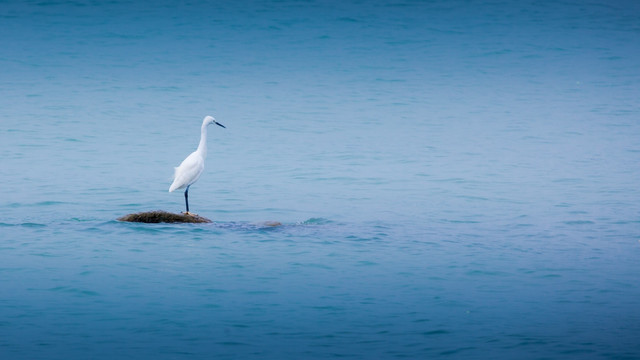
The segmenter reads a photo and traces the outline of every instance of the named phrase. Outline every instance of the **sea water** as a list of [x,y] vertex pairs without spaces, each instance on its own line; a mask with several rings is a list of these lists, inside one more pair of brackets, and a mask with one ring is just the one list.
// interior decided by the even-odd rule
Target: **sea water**
[[[632,1],[245,1],[0,1],[0,359],[246,359],[383,358],[538,359],[639,359],[640,351],[640,4]],[[210,127],[205,173],[190,189],[190,210],[214,220],[212,224],[134,224],[115,221],[124,214],[149,210],[183,211],[183,193],[167,193],[173,169],[197,146],[203,116],[212,115],[228,128]],[[265,227],[266,221],[282,222],[280,227]]]

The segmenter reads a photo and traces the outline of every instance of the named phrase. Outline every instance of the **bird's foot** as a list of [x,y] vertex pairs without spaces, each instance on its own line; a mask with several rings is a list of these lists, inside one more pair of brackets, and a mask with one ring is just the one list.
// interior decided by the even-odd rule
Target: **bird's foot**
[[188,212],[183,212],[183,214],[189,216],[196,217],[199,215],[194,213],[193,213],[186,211]]

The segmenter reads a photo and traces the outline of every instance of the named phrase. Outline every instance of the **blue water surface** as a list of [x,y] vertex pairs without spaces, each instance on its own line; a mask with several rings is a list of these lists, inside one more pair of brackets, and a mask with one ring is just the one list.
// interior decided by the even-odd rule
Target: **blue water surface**
[[[0,359],[297,359],[344,358],[369,359],[640,359],[640,66],[640,3],[629,1],[247,1],[8,1],[0,2]],[[190,210],[214,220],[212,224],[136,224],[116,221],[123,214],[160,209],[179,213],[185,207],[182,192],[167,193],[173,170],[197,145],[203,116],[213,115],[228,128],[210,127],[206,171],[190,191]]]

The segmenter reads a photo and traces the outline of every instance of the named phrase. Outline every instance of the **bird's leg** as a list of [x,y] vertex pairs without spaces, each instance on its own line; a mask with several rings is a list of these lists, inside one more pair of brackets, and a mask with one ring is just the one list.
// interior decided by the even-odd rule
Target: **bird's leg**
[[188,194],[189,186],[187,186],[185,192],[184,192],[186,208],[186,214],[191,214],[189,213],[188,198]]
[[188,192],[190,185],[186,188],[184,195],[185,195],[186,212],[184,213],[185,215],[194,216],[198,216],[197,214],[191,213],[189,212],[188,197]]

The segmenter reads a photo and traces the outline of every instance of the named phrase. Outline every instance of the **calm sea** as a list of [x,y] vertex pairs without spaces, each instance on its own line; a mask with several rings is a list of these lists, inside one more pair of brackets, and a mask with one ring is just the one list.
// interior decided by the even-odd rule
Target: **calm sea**
[[[640,1],[289,1],[8,1],[0,1],[0,359],[434,359],[640,359]],[[206,171],[190,191],[190,210],[215,220],[211,225],[124,224],[114,219],[125,214],[150,210],[183,211],[182,192],[168,193],[172,171],[197,145],[203,116],[213,115],[228,128],[210,127]],[[281,221],[281,227],[265,227],[264,221]]]

